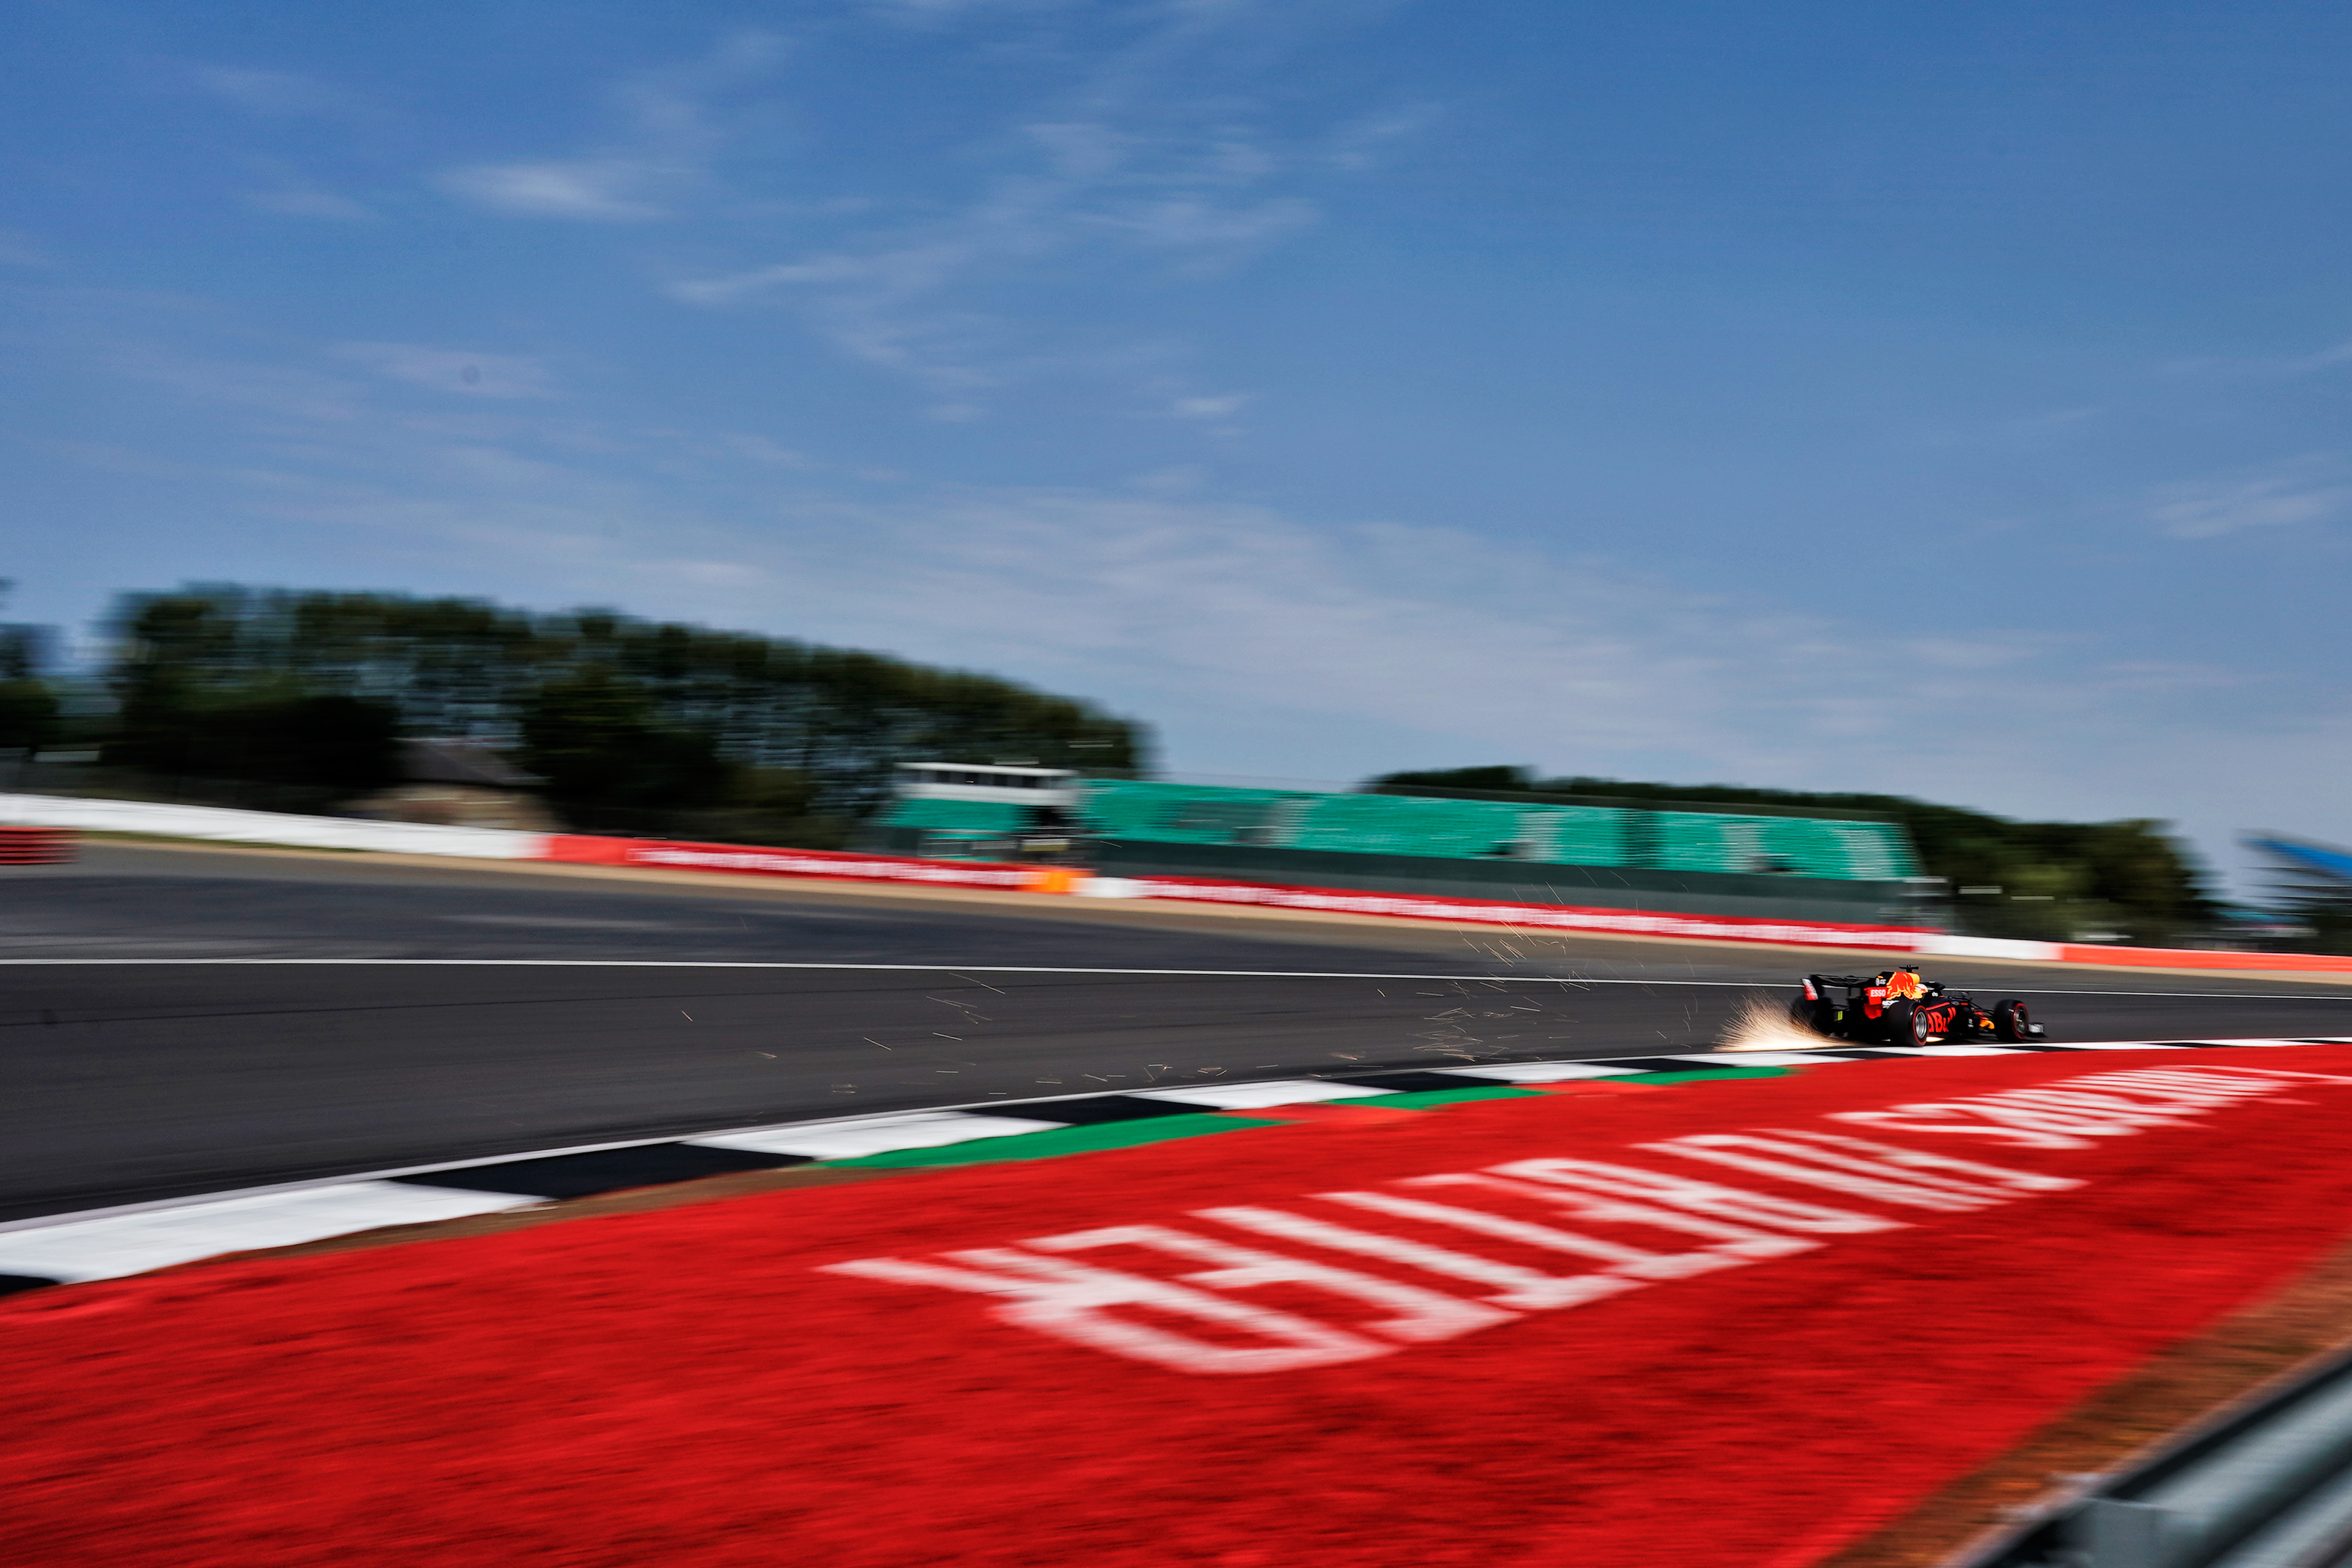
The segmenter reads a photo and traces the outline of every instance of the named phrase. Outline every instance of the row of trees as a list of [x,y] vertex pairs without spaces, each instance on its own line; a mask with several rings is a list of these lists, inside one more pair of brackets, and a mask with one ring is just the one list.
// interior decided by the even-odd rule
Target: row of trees
[[[281,792],[267,804],[314,808],[396,782],[402,736],[467,739],[496,746],[540,779],[556,809],[581,827],[818,845],[839,844],[887,795],[893,767],[908,759],[1017,760],[1106,772],[1142,767],[1147,731],[1090,705],[982,675],[925,667],[879,655],[588,610],[542,616],[473,599],[192,585],[174,593],[124,595],[108,621],[115,649],[104,674],[113,712],[92,721],[107,764],[153,777],[246,781]],[[2063,938],[2090,929],[2163,942],[2209,922],[2217,911],[2188,856],[2158,822],[2028,823],[1899,796],[1650,784],[1588,777],[1538,779],[1526,768],[1501,766],[1389,774],[1379,784],[1647,801],[1869,811],[1904,823],[1930,873],[1960,890],[1959,908],[1973,929],[1990,934]],[[42,628],[0,626],[0,750],[55,743],[61,721]]]
[[[1673,785],[1581,776],[1538,780],[1524,767],[1496,766],[1391,774],[1375,782],[1390,785],[1604,797],[1623,801],[1846,810],[1881,814],[1902,822],[1918,850],[1927,874],[1945,879],[1955,891],[1960,915],[1977,933],[2060,941],[2086,932],[2108,932],[2147,944],[2173,940],[2210,922],[2218,912],[2192,860],[2161,821],[2134,819],[2100,823],[2024,822],[1906,797],[1861,793],[1813,793],[1722,785]],[[1965,889],[1998,889],[1997,892],[1961,893]]]
[[394,782],[400,736],[464,739],[495,745],[543,781],[556,808],[583,826],[673,831],[678,813],[716,814],[705,825],[780,842],[834,842],[887,795],[891,769],[907,759],[1032,760],[1043,765],[1131,770],[1143,763],[1144,729],[1088,704],[979,674],[919,666],[886,656],[590,610],[542,616],[472,599],[194,585],[173,593],[123,595],[109,620],[115,650],[104,678],[115,702],[102,761],[151,774],[241,779],[349,795]]
[[[45,627],[23,625],[0,625],[0,751],[38,747],[56,735],[60,704],[54,691],[42,678],[51,641]],[[5,594],[11,584],[0,579],[0,594]]]

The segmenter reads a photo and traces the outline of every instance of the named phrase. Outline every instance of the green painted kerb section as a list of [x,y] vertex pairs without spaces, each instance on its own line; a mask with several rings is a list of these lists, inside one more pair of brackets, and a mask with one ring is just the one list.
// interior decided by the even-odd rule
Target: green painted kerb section
[[[876,1169],[946,1167],[1051,1158],[1250,1129],[1294,1124],[1278,1118],[1204,1113],[1172,1115],[971,1141],[945,1146],[892,1151],[867,1156],[823,1162],[826,1166]],[[1419,1110],[1477,1101],[1546,1098],[1539,1089],[1498,1087],[1396,1093],[1320,1103]],[[1789,1076],[1789,1068],[1759,1067],[1633,1074],[1591,1081],[1659,1085]]]
[[984,1139],[940,1147],[898,1150],[861,1157],[824,1162],[827,1166],[880,1168],[947,1166],[1045,1158],[1145,1144],[1184,1138],[1286,1124],[1279,1121],[1215,1114],[1166,1116]]
[[1353,1099],[1329,1102],[1343,1106],[1360,1106],[1374,1109],[1433,1109],[1454,1104],[1493,1100],[1545,1098],[1539,1091],[1504,1087],[1392,1093],[1372,1098]]

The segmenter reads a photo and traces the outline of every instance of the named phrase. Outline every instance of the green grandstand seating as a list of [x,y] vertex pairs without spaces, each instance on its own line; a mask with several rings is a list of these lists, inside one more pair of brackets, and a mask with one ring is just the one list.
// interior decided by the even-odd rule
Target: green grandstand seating
[[1852,821],[1823,821],[1819,826],[1840,841],[1844,853],[1843,877],[1867,880],[1889,880],[1920,876],[1921,868],[1905,832],[1896,824]]
[[1740,820],[1738,829],[1752,833],[1751,870],[1813,877],[1842,878],[1848,876],[1845,846],[1825,820],[1801,818],[1763,817]]
[[1301,792],[1236,789],[1122,780],[1093,780],[1086,785],[1080,815],[1102,836],[1123,840],[1217,845],[1247,844],[1279,847],[1288,842],[1287,821],[1297,814],[1297,804],[1323,798]]
[[1496,803],[1370,795],[1331,795],[1318,796],[1288,844],[1293,848],[1465,858],[1494,857],[1524,841],[1522,820],[1531,814],[1526,808]]
[[1528,841],[1528,859],[1554,863],[1597,866],[1621,866],[1627,863],[1626,812],[1604,807],[1540,807],[1521,813],[1522,832]]
[[1760,824],[1772,819],[1706,813],[1661,812],[1650,814],[1652,862],[1660,869],[1734,874],[1763,869]]
[[880,826],[966,834],[976,837],[1018,832],[1032,821],[1032,808],[1005,803],[915,798],[896,800],[878,820]]
[[[1917,864],[1903,830],[1896,824],[1714,812],[1648,810],[1375,795],[1230,788],[1127,780],[1091,780],[1084,784],[1079,814],[1087,832],[1117,840],[1469,859],[1513,858],[1528,862],[1877,881],[1917,875]],[[900,799],[880,819],[885,826],[917,828],[942,837],[992,837],[1017,832],[1030,824],[1030,808],[1009,804]]]
[[1686,871],[1769,873],[1843,879],[1887,880],[1916,874],[1915,865],[1900,830],[1891,824],[1692,812],[1656,812],[1650,817],[1654,859],[1659,868]]

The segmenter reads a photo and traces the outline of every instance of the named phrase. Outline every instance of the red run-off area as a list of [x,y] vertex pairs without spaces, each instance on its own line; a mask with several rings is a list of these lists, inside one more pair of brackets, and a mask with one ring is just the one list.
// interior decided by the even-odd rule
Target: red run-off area
[[1055,1161],[948,1170],[310,1260],[246,1262],[30,1294],[0,1306],[0,1558],[36,1564],[1524,1564],[1801,1568],[1870,1531],[2147,1356],[2298,1274],[2352,1225],[2352,1048],[2069,1053],[1817,1067],[1792,1077],[1578,1092],[1274,1127]]

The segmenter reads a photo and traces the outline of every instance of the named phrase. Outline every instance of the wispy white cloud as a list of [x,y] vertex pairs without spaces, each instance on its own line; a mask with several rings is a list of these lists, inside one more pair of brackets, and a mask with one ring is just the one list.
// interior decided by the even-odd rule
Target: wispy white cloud
[[2210,380],[2289,380],[2336,371],[2352,364],[2352,342],[2341,342],[2302,352],[2203,354],[2173,359],[2161,367],[2174,376]]
[[764,75],[783,57],[785,42],[774,34],[745,29],[729,35],[701,58],[624,81],[613,93],[619,122],[606,145],[580,154],[473,163],[441,172],[433,182],[450,196],[501,216],[604,223],[642,223],[675,216],[684,203],[716,189],[710,162],[730,138],[712,110],[715,99]]
[[463,395],[500,399],[549,397],[557,395],[552,377],[543,364],[533,359],[388,342],[347,342],[335,347],[337,356],[390,379]]
[[48,268],[59,265],[53,254],[22,232],[0,228],[0,265],[35,268]]
[[609,157],[468,165],[438,175],[436,183],[446,192],[481,208],[506,216],[605,222],[646,222],[671,216],[670,199],[699,182],[698,172],[687,166],[630,158]]
[[2217,692],[2242,698],[2245,678],[2221,667],[2110,659],[2083,633],[1993,631],[1968,639],[1875,628],[1598,562],[1501,546],[1458,531],[1383,524],[1316,528],[1269,508],[1201,497],[1198,474],[1155,476],[1129,491],[919,487],[885,500],[815,462],[772,462],[762,442],[678,436],[679,447],[730,452],[777,476],[777,489],[721,505],[507,442],[431,439],[394,431],[373,434],[368,471],[398,475],[377,483],[257,468],[236,478],[261,510],[466,560],[476,580],[528,582],[540,601],[593,600],[987,668],[1103,698],[1171,725],[1180,743],[1242,725],[1261,734],[1260,771],[1308,772],[1336,749],[1399,758],[1517,756],[1580,771],[1919,790],[1918,713],[1964,712],[1989,733],[2064,739],[1937,757],[1944,795],[2001,802],[2106,787],[2127,806],[2147,793],[2127,770],[2160,774],[2137,736],[2177,749],[2217,724],[2199,710]]
[[1188,419],[1219,419],[1231,416],[1251,401],[1253,394],[1234,394],[1216,396],[1191,396],[1176,398],[1171,405],[1171,412],[1179,417]]
[[248,111],[273,116],[294,116],[335,113],[351,108],[353,100],[349,93],[330,82],[304,74],[247,67],[206,66],[195,68],[192,74],[195,86],[210,95]]
[[1442,105],[1423,103],[1363,117],[1338,127],[1326,138],[1321,155],[1336,167],[1357,173],[1376,167],[1398,150],[1433,127],[1443,116]]
[[719,440],[728,451],[759,464],[782,468],[805,468],[810,460],[804,453],[784,447],[766,437],[754,434],[731,433],[720,436]]
[[274,189],[246,194],[242,200],[251,208],[280,216],[320,219],[345,223],[379,221],[380,215],[361,202],[340,194],[308,185],[288,184]]
[[861,257],[843,255],[819,256],[802,262],[771,265],[728,276],[676,282],[668,288],[672,296],[688,303],[711,306],[727,305],[793,287],[814,284],[873,285],[898,290],[919,290],[937,285],[967,253],[952,247],[928,247]]
[[[1009,673],[1108,699],[1196,737],[1255,726],[1265,770],[1306,772],[1334,749],[1396,757],[1516,755],[1580,771],[1917,788],[1916,714],[1965,711],[1989,732],[2068,738],[2042,757],[2013,745],[1938,760],[1956,784],[2009,800],[2038,767],[2055,791],[2107,740],[2130,756],[2134,733],[2201,733],[2198,704],[2243,681],[2225,668],[2108,659],[2084,634],[1990,629],[1969,637],[1877,627],[1739,595],[1734,588],[1395,522],[1316,526],[1269,507],[1215,500],[1201,469],[1160,470],[1118,490],[894,485],[880,492],[768,437],[736,430],[640,432],[626,463],[611,436],[543,417],[555,379],[538,360],[404,342],[340,344],[333,356],[383,379],[507,405],[431,418],[371,402],[365,383],[297,369],[159,363],[145,372],[215,403],[266,415],[252,450],[214,475],[253,511],[311,522],[329,554],[357,535],[428,558],[464,561],[469,582],[521,584],[540,602],[578,599],[807,636]],[[1246,394],[1192,398],[1201,417],[1226,416]]]
[[1200,493],[1210,478],[1209,470],[1198,464],[1180,464],[1136,475],[1127,481],[1129,488],[1142,493],[1166,498],[1181,498]]
[[338,424],[358,419],[364,407],[364,386],[352,379],[327,374],[309,368],[202,358],[143,347],[121,349],[107,356],[109,368],[126,378],[168,387],[194,404],[317,424]]
[[[1033,102],[992,136],[961,150],[945,170],[978,169],[964,197],[898,222],[875,221],[771,260],[683,274],[667,287],[680,302],[713,309],[772,304],[793,310],[842,352],[909,377],[930,392],[1000,387],[1072,363],[1026,297],[1039,285],[1083,275],[1094,285],[1222,276],[1317,227],[1324,214],[1307,183],[1369,162],[1371,149],[1412,134],[1423,114],[1362,118],[1334,132],[1270,132],[1252,116],[1259,75],[1273,76],[1316,24],[1250,5],[1180,4],[1137,7],[1132,41],[1095,58],[1078,80]],[[940,25],[978,8],[948,2],[891,7],[898,18]],[[1203,93],[1201,72],[1213,60],[1225,91]]]
[[[549,605],[583,602],[884,649],[1089,694],[1164,726],[1178,766],[1330,777],[1389,767],[1517,758],[1564,772],[1899,791],[2032,816],[2198,816],[2213,844],[2255,816],[2324,833],[2324,781],[2352,763],[2352,710],[2218,661],[2120,654],[2092,632],[1984,625],[1967,633],[1877,624],[1744,594],[1737,584],[1446,530],[1371,522],[1339,526],[1217,498],[1211,475],[1195,467],[1146,472],[1118,489],[943,487],[890,473],[854,474],[760,434],[736,430],[614,430],[550,412],[553,378],[536,360],[410,344],[347,344],[335,356],[355,371],[475,399],[424,412],[381,396],[360,374],[157,360],[126,368],[251,418],[245,448],[209,468],[182,457],[173,481],[233,513],[296,521],[315,572],[353,560],[409,563],[389,584],[450,584]],[[1956,714],[2000,743],[1919,750],[1921,713]],[[80,459],[121,468],[140,455],[108,451]]]
[[1321,218],[1317,204],[1300,197],[1279,197],[1254,203],[1223,203],[1198,196],[1181,196],[1115,205],[1085,217],[1150,248],[1183,253],[1193,269],[1221,270],[1242,264],[1265,248],[1314,226]]
[[1047,165],[999,176],[983,194],[950,217],[781,262],[674,281],[667,291],[684,303],[716,308],[774,301],[794,303],[826,338],[855,357],[905,374],[935,389],[1001,385],[1019,360],[1034,353],[1035,328],[967,302],[1012,279],[1077,262],[1110,263],[1119,249],[1192,276],[1226,271],[1317,223],[1314,203],[1296,195],[1255,196],[1235,188],[1273,175],[1246,168],[1230,134],[1206,148],[1147,142],[1102,125],[1060,122],[1033,128],[1026,140]]
[[2214,538],[2252,529],[2336,521],[2352,511],[2352,482],[2346,482],[2340,464],[2329,459],[2302,458],[2260,472],[2206,479],[2160,487],[2153,495],[2148,514],[2163,531],[2181,540]]
[[[782,254],[681,271],[664,286],[671,299],[707,310],[775,305],[793,311],[844,354],[908,377],[930,397],[932,416],[967,416],[981,393],[1108,356],[1100,346],[1118,328],[1088,329],[1085,351],[1064,346],[1074,329],[1044,324],[1027,292],[1074,274],[1144,283],[1224,275],[1318,226],[1323,209],[1301,183],[1365,164],[1374,149],[1412,134],[1428,112],[1360,116],[1334,132],[1273,135],[1250,120],[1255,76],[1270,73],[1312,26],[1247,5],[1161,4],[1134,10],[1130,40],[1082,61],[1075,79],[1013,112],[992,135],[941,153],[934,172],[971,181],[961,197],[917,205],[874,194],[761,195],[725,162],[732,134],[719,105],[727,94],[770,73],[786,51],[778,38],[752,33],[728,40],[705,59],[646,74],[614,89],[618,125],[600,146],[548,155],[474,161],[439,172],[433,184],[457,201],[499,216],[617,225],[647,224],[724,211],[733,222],[783,221],[796,238]],[[867,15],[930,27],[1048,6],[982,0],[907,0]],[[1198,70],[1213,58],[1233,90],[1202,95]]]
[[1010,12],[1040,12],[1067,8],[1074,0],[870,0],[870,13],[887,20],[919,26],[932,26],[965,19]]

